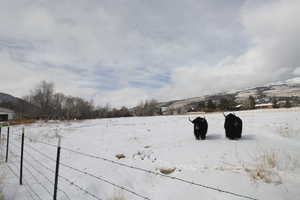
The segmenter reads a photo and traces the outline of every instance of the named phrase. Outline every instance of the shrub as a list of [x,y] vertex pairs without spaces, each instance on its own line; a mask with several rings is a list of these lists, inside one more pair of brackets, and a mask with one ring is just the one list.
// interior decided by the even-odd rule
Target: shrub
[[123,194],[122,191],[118,190],[117,192],[115,189],[113,196],[108,199],[109,200],[126,200],[126,199]]
[[286,124],[280,125],[278,128],[279,135],[283,137],[293,137],[299,135],[300,131],[300,130],[292,126],[291,124],[287,123]]
[[253,158],[253,160],[252,164],[248,164],[247,167],[243,166],[245,171],[249,174],[250,178],[254,181],[262,181],[266,183],[270,183],[281,184],[282,182],[281,178],[277,170],[279,163],[279,157],[277,152],[273,151],[263,151],[262,153]]
[[176,168],[160,168],[159,171],[163,174],[167,175],[170,174],[174,172]]

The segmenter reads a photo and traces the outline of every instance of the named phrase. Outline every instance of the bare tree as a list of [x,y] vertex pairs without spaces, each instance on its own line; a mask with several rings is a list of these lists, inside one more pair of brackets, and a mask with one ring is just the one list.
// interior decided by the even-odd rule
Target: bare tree
[[146,100],[144,103],[142,100],[136,108],[135,114],[138,116],[148,116],[159,115],[160,113],[160,108],[158,106],[158,102],[156,100],[152,99],[153,100]]
[[[79,97],[67,96],[61,93],[55,93],[54,88],[54,84],[44,81],[43,81],[35,87],[31,92],[30,95],[24,97],[24,100],[34,105],[38,108],[36,114],[39,118],[46,119],[57,119],[61,120],[86,119],[98,118],[111,117],[123,117],[132,116],[130,112],[125,106],[120,109],[112,108],[108,104],[104,107],[95,108],[93,101],[88,101],[84,99]],[[152,110],[151,106],[155,103],[151,101],[147,105],[147,109]]]
[[60,93],[57,93],[53,95],[53,111],[54,111],[53,115],[52,115],[54,119],[64,119],[64,109],[63,109],[65,105],[66,97],[64,94]]
[[254,97],[250,95],[248,99],[249,103],[249,108],[251,109],[255,109],[255,98]]
[[41,83],[36,86],[34,90],[31,91],[31,97],[30,99],[32,104],[33,104],[38,107],[39,107],[40,111],[39,115],[43,118],[47,118],[47,119],[51,118],[52,111],[54,90],[54,85],[55,84],[44,81],[41,82]]

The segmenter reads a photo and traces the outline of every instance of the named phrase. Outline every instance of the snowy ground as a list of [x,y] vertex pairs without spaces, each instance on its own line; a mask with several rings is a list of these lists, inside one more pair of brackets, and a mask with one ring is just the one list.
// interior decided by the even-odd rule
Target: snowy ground
[[[27,137],[33,138],[33,140],[26,139],[25,150],[24,179],[43,200],[52,199],[53,185],[43,176],[49,177],[52,182],[54,178],[54,174],[39,164],[33,157],[51,169],[55,170],[55,163],[40,154],[30,147],[34,147],[54,159],[56,155],[56,148],[38,143],[39,140],[52,144],[57,144],[57,135],[62,135],[62,146],[78,151],[96,155],[130,165],[157,172],[163,168],[177,168],[174,172],[169,175],[194,182],[258,199],[299,199],[300,192],[300,108],[291,109],[260,110],[237,112],[236,114],[243,119],[243,139],[236,141],[232,141],[225,138],[223,125],[224,121],[223,115],[219,113],[205,115],[209,124],[207,140],[203,141],[195,141],[193,134],[193,125],[187,121],[187,116],[140,117],[62,122],[38,123],[25,127]],[[127,188],[152,200],[179,200],[186,199],[190,200],[207,199],[245,199],[233,195],[216,191],[124,167],[100,160],[73,153],[62,149],[61,156],[61,162],[103,178]],[[109,200],[132,200],[141,198],[91,177],[61,166],[60,174],[70,180],[73,184],[68,183],[62,179],[59,179],[58,199],[71,199],[77,200],[88,199],[95,199],[73,185],[79,185],[100,199]],[[0,178],[2,182],[2,188],[5,199],[11,200],[32,199],[39,199],[34,195],[30,197],[27,186],[18,186],[18,180],[3,162],[5,151],[5,140],[2,140],[1,149]],[[9,165],[18,175],[20,137],[18,136],[21,130],[20,126],[10,127],[12,133],[9,158]],[[118,154],[125,154],[125,158],[119,160],[114,156]],[[34,168],[38,169],[45,176],[38,173]],[[32,178],[30,171],[38,180]],[[62,191],[62,190],[70,197],[68,198]],[[2,132],[7,131],[4,127]],[[12,156],[13,152],[17,157]]]

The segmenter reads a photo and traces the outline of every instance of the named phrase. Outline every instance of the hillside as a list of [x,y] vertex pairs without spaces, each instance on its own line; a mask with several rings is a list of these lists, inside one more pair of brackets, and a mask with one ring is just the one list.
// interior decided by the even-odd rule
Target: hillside
[[300,77],[296,77],[298,78],[291,79],[281,82],[271,83],[267,85],[258,87],[250,88],[242,90],[224,92],[212,95],[208,95],[179,100],[160,103],[160,107],[167,107],[170,109],[179,109],[185,107],[193,106],[201,101],[206,101],[210,99],[217,103],[220,99],[224,98],[226,99],[231,98],[238,104],[244,104],[248,99],[250,95],[256,99],[256,103],[271,103],[273,99],[280,101],[290,100],[294,105],[300,105]]
[[32,115],[38,108],[31,104],[25,101],[24,100],[13,96],[5,93],[0,93],[0,107],[8,108],[13,110],[18,114],[25,116],[34,116]]
[[1,93],[0,91],[0,104],[3,103],[8,103],[6,102],[14,103],[20,100],[22,100],[11,95],[5,93]]

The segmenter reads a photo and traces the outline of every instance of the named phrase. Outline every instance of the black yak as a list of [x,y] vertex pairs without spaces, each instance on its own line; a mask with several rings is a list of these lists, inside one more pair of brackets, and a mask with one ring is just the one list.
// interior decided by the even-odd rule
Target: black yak
[[196,140],[199,140],[201,137],[201,140],[205,140],[206,139],[206,135],[208,128],[208,124],[206,119],[201,117],[198,117],[193,120],[192,121],[189,117],[189,121],[193,123],[194,125],[194,133]]
[[238,117],[235,115],[231,113],[227,115],[226,116],[223,112],[224,118],[225,116],[225,121],[224,125],[226,137],[230,139],[237,139],[241,138],[242,132],[242,120]]

